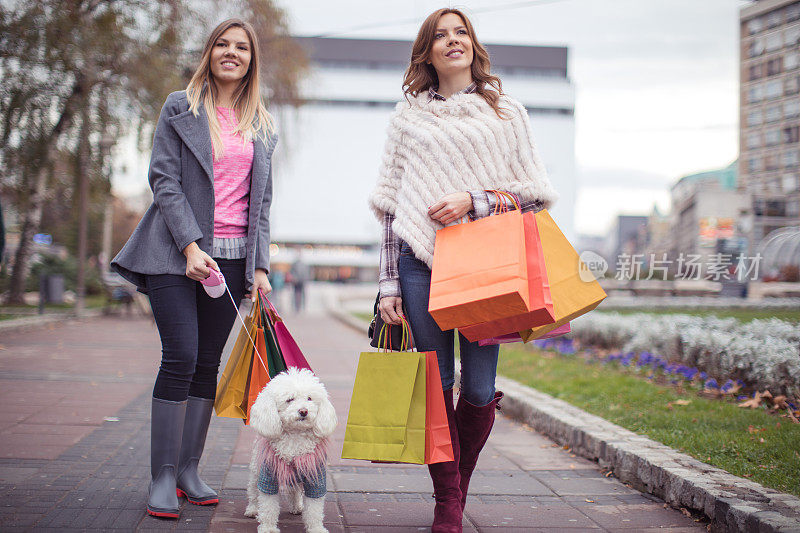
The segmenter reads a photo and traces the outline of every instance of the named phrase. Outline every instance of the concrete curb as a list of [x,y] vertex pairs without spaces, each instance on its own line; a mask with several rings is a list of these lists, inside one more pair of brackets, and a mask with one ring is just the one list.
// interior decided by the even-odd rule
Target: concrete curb
[[65,313],[37,315],[15,319],[0,321],[0,333],[22,331],[43,327],[48,325],[66,322],[74,320],[97,317],[103,314],[103,309],[87,309],[79,318],[74,312]]
[[[779,492],[704,463],[657,442],[632,432],[562,401],[507,378],[497,376],[497,387],[505,393],[502,405],[502,412],[521,423],[527,424],[560,444],[568,446],[576,453],[611,469],[618,478],[643,492],[655,495],[675,507],[682,507],[701,512],[712,520],[712,531],[727,532],[800,533],[800,499],[792,495]],[[345,324],[366,335],[367,324],[329,302],[328,312]]]

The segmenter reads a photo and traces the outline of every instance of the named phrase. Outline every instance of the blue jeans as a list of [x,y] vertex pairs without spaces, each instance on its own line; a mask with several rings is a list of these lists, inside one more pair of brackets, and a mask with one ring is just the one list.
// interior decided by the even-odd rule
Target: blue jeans
[[[146,276],[146,283],[151,306],[162,344],[162,358],[153,393],[154,398],[173,401],[184,401],[189,396],[210,399],[215,399],[218,370],[223,349],[236,317],[236,311],[227,293],[215,299],[208,296],[200,283],[182,275],[163,274]],[[245,293],[245,259],[215,259],[238,306]]]
[[[451,389],[454,385],[454,344],[455,334],[454,330],[442,331],[428,311],[431,276],[431,272],[427,265],[416,258],[407,243],[402,242],[398,267],[404,308],[410,324],[417,350],[421,352],[436,351],[442,383],[443,390]],[[485,406],[493,400],[495,391],[495,381],[499,350],[497,345],[479,346],[477,342],[469,342],[463,335],[459,334],[461,369],[460,395],[474,406]]]

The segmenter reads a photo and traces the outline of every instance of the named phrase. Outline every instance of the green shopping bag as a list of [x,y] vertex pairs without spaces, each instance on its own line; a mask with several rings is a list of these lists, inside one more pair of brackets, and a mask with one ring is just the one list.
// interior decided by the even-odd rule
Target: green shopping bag
[[273,378],[279,373],[287,370],[287,368],[277,340],[275,329],[272,319],[269,313],[269,307],[266,302],[266,298],[261,292],[259,298],[262,298],[261,313],[261,318],[264,329],[264,334],[267,353],[267,362],[269,370],[269,377]]
[[342,458],[424,464],[425,458],[426,394],[426,357],[424,353],[415,352],[401,353],[395,352],[389,353],[363,352],[360,357],[348,417],[342,454]]

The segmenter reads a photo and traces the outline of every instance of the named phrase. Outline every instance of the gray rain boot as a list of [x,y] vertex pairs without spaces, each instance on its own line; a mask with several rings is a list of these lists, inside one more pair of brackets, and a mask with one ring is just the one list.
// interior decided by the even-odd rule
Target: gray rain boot
[[153,516],[167,518],[179,518],[179,503],[176,493],[176,476],[187,403],[186,401],[178,402],[152,398],[151,430],[151,479],[147,504],[147,513]]
[[189,396],[187,406],[178,466],[177,487],[177,496],[186,497],[190,503],[198,505],[209,505],[218,503],[218,495],[205,482],[200,479],[198,472],[198,464],[203,451],[213,406],[214,400]]

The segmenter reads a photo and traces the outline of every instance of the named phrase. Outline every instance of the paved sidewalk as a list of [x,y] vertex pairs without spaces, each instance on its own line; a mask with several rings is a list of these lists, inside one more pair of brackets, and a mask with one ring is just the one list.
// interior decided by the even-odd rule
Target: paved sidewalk
[[[252,434],[239,420],[213,418],[201,469],[209,484],[221,489],[218,507],[184,506],[178,522],[146,517],[144,506],[149,475],[149,400],[160,353],[156,328],[147,319],[99,318],[21,332],[0,334],[0,480],[0,530],[155,530],[256,531],[256,522],[243,516],[246,500],[245,489]],[[604,475],[595,464],[575,456],[538,434],[501,416],[479,461],[465,515],[464,531],[698,531],[706,526]],[[330,392],[341,421],[330,450],[326,524],[331,531],[426,531],[432,520],[432,486],[424,466],[382,465],[339,459],[353,380],[359,352],[369,350],[367,340],[334,320],[320,315],[285,315],[286,322]],[[300,519],[284,512],[281,517],[282,531],[303,531]]]

